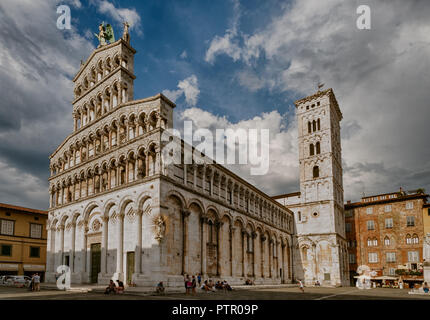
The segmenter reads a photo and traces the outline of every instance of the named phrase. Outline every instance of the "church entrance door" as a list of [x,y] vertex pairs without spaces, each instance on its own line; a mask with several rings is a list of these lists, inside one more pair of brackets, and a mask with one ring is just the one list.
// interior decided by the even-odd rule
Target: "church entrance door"
[[91,283],[97,283],[98,277],[98,275],[101,269],[101,244],[99,243],[94,243],[96,244],[91,244]]
[[135,259],[135,253],[134,251],[132,252],[127,252],[127,276],[126,274],[127,280],[126,278],[127,284],[131,284],[132,280],[132,274],[134,273]]

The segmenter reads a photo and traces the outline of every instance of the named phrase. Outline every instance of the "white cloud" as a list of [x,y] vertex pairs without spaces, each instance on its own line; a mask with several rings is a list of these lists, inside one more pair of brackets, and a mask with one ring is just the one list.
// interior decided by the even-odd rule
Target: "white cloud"
[[213,38],[206,53],[205,57],[205,61],[212,64],[215,60],[217,55],[225,54],[231,57],[234,61],[238,60],[241,56],[241,48],[240,48],[237,36],[238,36],[238,25],[241,13],[240,12],[240,5],[239,0],[234,0],[233,2],[234,6],[233,7],[234,11],[232,27],[229,29],[227,29],[225,35],[221,37],[217,35]]
[[0,2],[0,42],[2,46],[0,53],[0,94],[1,98],[0,103],[0,202],[4,202],[43,209],[47,208],[49,199],[48,192],[49,161],[48,156],[72,130],[72,123],[71,119],[72,107],[70,103],[73,97],[73,83],[71,79],[79,69],[81,59],[85,59],[94,48],[91,42],[78,34],[72,26],[72,30],[58,30],[55,23],[57,16],[54,3],[50,1],[27,1],[25,5],[18,5],[12,0],[5,0]]
[[187,56],[187,51],[185,50],[181,53],[180,57],[183,59],[186,59],[188,55]]
[[226,34],[223,37],[217,36],[212,40],[208,49],[206,53],[205,60],[210,63],[214,62],[217,55],[224,54],[228,55],[235,61],[239,59],[241,54],[241,50],[238,43],[234,41],[236,34],[235,30],[227,30]]
[[0,194],[2,198],[1,201],[10,204],[18,204],[25,207],[40,208],[46,209],[48,200],[48,190],[46,186],[46,182],[41,180],[37,177],[12,167],[7,164],[0,161],[0,178],[2,182],[0,185]]
[[162,93],[168,97],[168,98],[174,102],[184,93],[185,99],[187,104],[191,106],[195,106],[197,102],[200,91],[198,87],[198,80],[195,75],[191,75],[191,76],[178,82],[178,86],[176,86],[180,89],[174,90],[164,90]]
[[[289,127],[285,127],[286,115],[280,115],[278,111],[267,112],[249,119],[245,119],[235,123],[228,121],[225,116],[218,116],[204,110],[197,108],[190,108],[184,110],[178,117],[180,121],[188,120],[193,122],[193,129],[206,128],[212,131],[215,139],[215,129],[230,129],[234,130],[241,129],[268,129],[270,134],[270,142],[269,147],[270,155],[269,172],[261,176],[250,175],[252,164],[240,165],[224,165],[228,168],[249,182],[254,184],[270,195],[274,195],[283,192],[292,192],[298,190],[298,183],[299,173],[298,166],[297,127],[294,121]],[[177,128],[181,131],[181,126]]]
[[67,2],[74,6],[75,8],[80,9],[82,6],[81,2],[79,1],[81,0],[68,0]]
[[430,8],[425,2],[385,1],[371,1],[367,3],[372,11],[372,30],[357,30],[355,22],[357,18],[355,2],[336,0],[303,0],[284,5],[280,13],[266,26],[247,36],[238,30],[227,30],[224,37],[214,37],[206,54],[206,61],[213,63],[218,55],[223,54],[246,63],[236,76],[240,84],[252,91],[268,88],[280,92],[289,92],[295,99],[314,93],[318,82],[324,82],[327,87],[333,87],[344,116],[342,123],[342,151],[344,163],[344,187],[347,198],[358,199],[364,190],[368,193],[396,191],[402,183],[406,188],[430,187],[427,171],[430,166],[430,150],[428,142],[428,95],[430,64],[429,20]]
[[133,9],[123,8],[119,8],[115,7],[112,3],[106,0],[98,0],[96,3],[99,12],[108,15],[116,21],[114,22],[121,23],[127,21],[130,25],[130,29],[134,29],[140,34],[142,33],[141,28],[141,17],[133,7]]

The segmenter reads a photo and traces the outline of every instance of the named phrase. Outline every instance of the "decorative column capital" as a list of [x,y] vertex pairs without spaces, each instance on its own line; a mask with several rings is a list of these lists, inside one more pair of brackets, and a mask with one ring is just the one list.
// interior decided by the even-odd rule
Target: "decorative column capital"
[[254,230],[251,234],[251,236],[253,239],[257,238],[257,234]]
[[260,237],[260,238],[262,242],[266,241],[267,239],[267,237],[263,235]]
[[217,221],[215,224],[216,228],[219,229],[221,228],[224,223],[221,221]]
[[188,217],[191,213],[189,210],[181,210],[181,213],[184,218]]

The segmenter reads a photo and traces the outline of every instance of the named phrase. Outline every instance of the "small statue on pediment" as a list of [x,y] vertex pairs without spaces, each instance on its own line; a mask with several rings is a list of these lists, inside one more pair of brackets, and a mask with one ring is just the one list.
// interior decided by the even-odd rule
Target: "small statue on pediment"
[[130,26],[128,22],[123,22],[124,29],[122,39],[129,44],[130,43],[130,39],[129,28]]

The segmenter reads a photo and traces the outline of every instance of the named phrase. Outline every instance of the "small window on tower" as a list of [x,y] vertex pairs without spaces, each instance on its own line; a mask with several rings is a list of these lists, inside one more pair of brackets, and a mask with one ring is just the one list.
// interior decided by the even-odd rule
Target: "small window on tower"
[[317,129],[320,130],[320,119],[318,119],[317,122]]
[[310,155],[313,156],[314,154],[314,145],[312,144],[310,144]]
[[313,120],[313,131],[316,131],[316,122],[317,121]]
[[320,154],[320,142],[317,142],[316,145],[316,154]]
[[318,178],[319,176],[319,168],[318,166],[314,166],[313,169],[313,178]]
[[308,133],[311,133],[312,131],[311,125],[312,127],[311,122],[308,122]]

